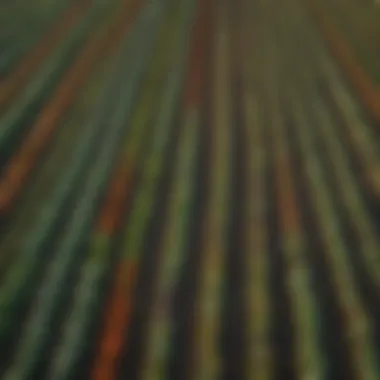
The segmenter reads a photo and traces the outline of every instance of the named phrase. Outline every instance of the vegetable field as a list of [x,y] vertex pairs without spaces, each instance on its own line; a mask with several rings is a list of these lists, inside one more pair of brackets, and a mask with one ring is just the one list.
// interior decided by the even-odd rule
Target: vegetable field
[[380,9],[368,1],[264,0],[43,0],[0,1],[0,380],[225,380],[380,380],[380,123],[379,66]]

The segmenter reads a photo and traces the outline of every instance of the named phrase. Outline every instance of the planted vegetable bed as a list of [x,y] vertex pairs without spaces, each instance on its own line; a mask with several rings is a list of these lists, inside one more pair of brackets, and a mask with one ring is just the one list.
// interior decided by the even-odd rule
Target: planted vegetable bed
[[[338,38],[331,44],[331,28],[310,1],[121,0],[85,2],[20,0],[0,3],[15,25],[5,15],[0,34],[6,55],[10,46],[20,47],[0,82],[0,377],[7,380],[45,379],[49,380],[178,379],[211,380],[332,379],[375,380],[380,378],[380,187],[379,132],[372,101],[376,97],[356,75],[348,55],[337,54]],[[359,2],[352,0],[346,5],[336,0],[330,9],[345,11],[341,19],[347,24]],[[27,39],[24,12],[28,12],[29,23],[37,28]],[[351,29],[359,36],[362,25]]]

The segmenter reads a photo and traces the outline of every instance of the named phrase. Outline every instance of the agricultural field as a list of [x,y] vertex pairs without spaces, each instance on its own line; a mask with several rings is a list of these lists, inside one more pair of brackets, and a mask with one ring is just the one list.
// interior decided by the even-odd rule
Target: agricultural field
[[380,380],[380,97],[376,87],[380,78],[379,11],[373,3],[356,0],[110,0],[0,1],[0,380]]

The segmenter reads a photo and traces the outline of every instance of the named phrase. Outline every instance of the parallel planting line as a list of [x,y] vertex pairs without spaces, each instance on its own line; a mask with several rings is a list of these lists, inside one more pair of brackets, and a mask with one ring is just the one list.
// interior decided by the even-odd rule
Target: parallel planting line
[[112,240],[118,231],[123,220],[123,212],[131,201],[134,177],[138,166],[137,162],[143,139],[149,131],[158,98],[161,93],[164,76],[170,66],[172,56],[170,52],[175,38],[173,31],[178,27],[178,10],[175,6],[175,20],[168,23],[162,33],[153,58],[151,66],[143,87],[143,95],[136,109],[131,125],[131,133],[120,156],[111,181],[106,200],[101,209],[87,255],[84,262],[79,282],[76,286],[77,290],[70,313],[65,323],[61,340],[54,355],[50,371],[50,376],[55,379],[69,378],[70,372],[77,362],[80,355],[78,351],[80,341],[84,339],[88,330],[96,300],[95,294],[99,291],[101,280],[109,268],[108,264],[112,251]]
[[227,204],[230,192],[231,158],[231,124],[232,120],[230,92],[231,80],[231,66],[230,48],[231,38],[227,14],[227,2],[222,2],[216,9],[216,16],[215,59],[215,65],[212,112],[212,125],[210,155],[213,170],[210,174],[210,191],[207,195],[207,203],[205,212],[201,246],[202,254],[195,306],[194,341],[192,346],[194,359],[192,378],[213,380],[218,379],[222,372],[222,358],[219,345],[222,331],[221,320],[226,247],[227,225],[229,210]]
[[244,110],[245,137],[247,156],[247,185],[245,201],[246,205],[244,242],[247,258],[247,300],[248,328],[248,362],[247,377],[262,380],[272,379],[274,362],[271,338],[271,326],[272,322],[270,302],[269,279],[269,268],[267,212],[266,206],[267,202],[265,181],[266,161],[266,150],[262,132],[263,127],[262,112],[259,107],[261,103],[255,98],[257,91],[248,83],[246,92],[243,96]]
[[245,286],[245,290],[247,321],[247,360],[245,372],[247,379],[270,380],[274,375],[274,356],[272,338],[273,319],[271,315],[271,306],[268,233],[268,201],[265,177],[268,167],[267,161],[268,155],[264,135],[265,124],[264,119],[263,101],[259,99],[260,88],[258,84],[261,73],[259,62],[263,60],[263,53],[257,58],[255,53],[261,51],[258,40],[263,41],[265,33],[256,20],[256,10],[252,4],[244,3],[243,10],[245,19],[241,28],[242,49],[239,57],[241,61],[240,65],[242,86],[242,117],[244,125],[244,150],[246,154],[246,186],[244,199],[245,209],[243,216],[244,223],[243,246],[246,256],[245,262],[247,267]]
[[[7,60],[8,79],[0,82],[0,170],[0,377],[4,380],[116,380],[122,378],[141,380],[295,379],[300,380],[379,380],[380,349],[379,299],[380,275],[380,217],[379,132],[380,108],[378,90],[352,58],[352,51],[321,9],[319,24],[310,10],[317,0],[184,0],[34,0],[33,4],[24,0],[0,0],[9,19],[0,14],[0,48]],[[352,13],[354,0],[347,7],[339,0],[339,9]],[[333,41],[330,55],[326,37]]]
[[160,22],[160,16],[164,10],[154,0],[142,15],[141,20],[128,47],[129,56],[132,61],[129,80],[125,81],[120,91],[119,98],[109,122],[108,133],[95,160],[93,168],[87,175],[85,184],[71,217],[59,240],[56,250],[56,255],[53,261],[49,266],[46,276],[37,295],[29,317],[24,327],[24,332],[18,347],[13,364],[7,372],[5,378],[15,378],[24,379],[34,368],[45,346],[47,338],[47,328],[57,309],[62,296],[65,280],[69,275],[76,256],[91,228],[92,222],[99,203],[101,199],[113,165],[115,157],[120,146],[120,141],[127,133],[127,125],[140,83],[141,78],[150,55],[151,45],[154,39],[156,24]]
[[11,158],[0,178],[0,214],[3,218],[10,212],[32,173],[41,155],[46,149],[66,112],[75,98],[74,94],[83,87],[91,72],[92,63],[97,60],[112,52],[118,42],[129,29],[139,9],[140,0],[122,0],[121,7],[117,12],[117,18],[98,33],[89,41],[76,61],[53,94],[51,99],[43,109],[31,127],[29,133]]
[[67,35],[69,29],[73,27],[89,8],[89,2],[75,2],[72,5],[52,28],[48,30],[40,42],[17,65],[14,70],[4,78],[4,80],[0,82],[0,110],[1,110],[11,103],[17,94],[43,62],[46,59],[56,46],[60,44]]
[[[305,233],[301,224],[301,211],[297,201],[294,176],[284,124],[285,123],[283,110],[281,106],[283,99],[282,89],[284,85],[282,78],[286,75],[284,68],[287,68],[284,51],[282,51],[285,45],[283,39],[279,37],[275,39],[267,66],[271,67],[276,61],[277,65],[273,68],[269,82],[270,90],[270,103],[272,111],[271,122],[271,136],[273,143],[274,164],[275,170],[275,188],[278,207],[278,221],[280,232],[280,247],[284,263],[285,281],[291,309],[290,313],[294,322],[294,343],[295,377],[300,378],[324,379],[324,361],[322,356],[319,329],[319,317],[318,302],[315,296],[311,274],[307,259],[308,249],[306,242]],[[287,30],[282,30],[279,22],[278,34],[283,37]]]
[[[43,66],[27,85],[21,96],[17,101],[13,103],[0,120],[0,165],[5,165],[23,138],[29,131],[29,127],[39,109],[41,104],[51,92],[54,86],[57,84],[63,73],[76,55],[79,49],[89,36],[92,31],[99,23],[103,16],[104,8],[98,5],[90,8],[90,10],[79,24],[70,31],[67,37],[59,46],[52,56],[47,59]],[[110,12],[112,7],[109,7],[106,12]]]
[[[130,55],[128,50],[124,49],[124,54],[113,62],[109,69],[111,78],[95,104],[95,111],[87,121],[79,137],[71,159],[57,184],[51,198],[47,199],[36,225],[27,238],[16,262],[7,272],[0,292],[1,330],[2,335],[9,329],[9,323],[13,321],[13,316],[23,299],[27,299],[29,294],[33,291],[32,280],[39,267],[43,266],[44,261],[49,258],[45,251],[51,249],[51,243],[56,238],[57,232],[64,224],[68,216],[64,209],[73,207],[76,195],[82,187],[84,177],[88,171],[92,158],[105,135],[104,126],[112,113],[114,103],[120,91],[120,77],[129,65]],[[124,45],[129,44],[129,35],[127,35]]]
[[[343,124],[345,132],[345,139],[347,139],[353,151],[353,155],[359,163],[361,167],[361,178],[366,185],[368,194],[378,200],[380,200],[380,161],[379,152],[377,148],[378,140],[378,131],[376,125],[363,118],[362,111],[347,87],[343,83],[341,74],[321,45],[321,40],[314,29],[316,29],[309,26],[305,31],[311,43],[312,49],[308,48],[309,54],[314,56],[317,63],[316,68],[319,77],[323,79],[336,106]],[[304,22],[309,21],[304,12],[302,14]],[[297,9],[302,10],[299,6]]]
[[188,75],[184,90],[184,103],[182,113],[182,131],[176,154],[176,168],[171,191],[172,195],[167,216],[158,269],[158,277],[154,286],[155,290],[152,310],[148,325],[148,336],[142,366],[141,380],[147,380],[162,379],[168,376],[168,364],[171,353],[175,324],[173,312],[174,293],[179,280],[180,269],[184,266],[188,245],[190,221],[194,205],[195,185],[196,156],[199,145],[200,113],[204,98],[207,49],[209,45],[210,18],[212,14],[211,1],[198,1],[198,9],[189,60]]
[[363,307],[350,265],[347,259],[347,248],[342,235],[340,226],[335,213],[330,192],[320,160],[317,154],[313,140],[310,134],[310,124],[306,117],[303,109],[298,106],[302,103],[299,95],[295,93],[295,90],[289,87],[288,97],[290,106],[295,118],[295,130],[302,154],[304,171],[308,176],[308,186],[314,207],[313,211],[318,221],[326,258],[328,262],[339,299],[339,306],[341,311],[346,334],[346,341],[355,370],[356,379],[376,380],[379,376],[373,337],[373,327],[370,319]]
[[[0,24],[5,25],[0,37],[3,50],[0,59],[0,74],[1,80],[5,80],[7,75],[11,75],[12,72],[23,58],[31,54],[36,44],[43,39],[47,30],[52,29],[54,24],[58,21],[64,12],[71,4],[75,3],[75,0],[59,0],[54,2],[50,2],[46,0],[42,0],[39,2],[24,2],[17,4],[12,13],[1,12],[2,19]],[[80,0],[82,6],[86,1]]]
[[[336,128],[331,117],[328,112],[327,106],[319,96],[314,99],[314,113],[315,121],[319,126],[319,138],[324,145],[326,149],[331,167],[332,167],[337,189],[344,206],[347,211],[348,221],[352,226],[359,239],[360,250],[361,258],[364,260],[367,273],[375,285],[380,291],[380,246],[375,225],[366,205],[357,182],[350,167],[348,160],[348,155],[343,146],[336,132]],[[306,88],[311,92],[310,82],[305,82]]]
[[307,0],[307,3],[314,15],[325,38],[331,49],[332,54],[336,57],[340,65],[349,77],[362,99],[368,110],[376,120],[380,120],[380,95],[378,89],[375,85],[362,66],[357,60],[346,40],[340,34],[338,30],[334,25],[328,14],[323,10],[323,6],[314,0]]
[[[4,275],[10,268],[11,263],[16,261],[22,250],[22,246],[27,242],[30,231],[36,231],[45,208],[40,204],[50,203],[52,220],[50,228],[59,230],[60,226],[60,221],[64,220],[70,210],[69,203],[61,202],[51,203],[51,199],[57,188],[65,187],[68,195],[76,193],[81,189],[68,179],[71,184],[68,189],[65,178],[66,168],[70,166],[75,153],[80,146],[84,147],[90,145],[83,136],[85,129],[92,128],[89,116],[96,120],[96,125],[100,126],[98,118],[100,110],[110,108],[106,105],[115,97],[115,90],[110,88],[108,96],[102,95],[113,75],[114,62],[119,59],[116,53],[108,55],[92,75],[82,90],[75,97],[74,103],[66,115],[61,127],[54,137],[45,158],[37,168],[32,183],[23,191],[23,195],[15,210],[6,221],[9,227],[0,239],[0,277],[3,282]],[[106,133],[105,129],[101,127],[102,133]],[[24,240],[19,238],[20,235],[25,236]],[[48,234],[53,241],[53,234]],[[101,95],[105,98],[97,100]],[[91,153],[88,162],[91,162]],[[45,245],[44,252],[48,250]],[[96,146],[91,148],[96,150]]]
[[145,162],[141,181],[123,237],[121,251],[122,255],[116,269],[111,293],[105,307],[106,312],[104,324],[92,372],[92,380],[116,379],[122,349],[125,344],[124,340],[129,331],[131,318],[131,311],[137,278],[139,271],[140,257],[151,210],[156,198],[156,192],[160,177],[163,171],[165,152],[174,129],[174,118],[179,101],[181,90],[187,53],[187,46],[192,20],[193,0],[184,0],[182,11],[180,15],[183,25],[178,36],[175,48],[175,56],[168,74],[165,90],[159,108],[151,147]]

